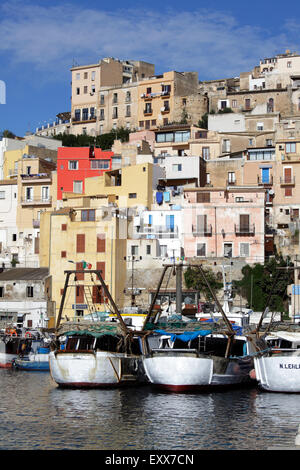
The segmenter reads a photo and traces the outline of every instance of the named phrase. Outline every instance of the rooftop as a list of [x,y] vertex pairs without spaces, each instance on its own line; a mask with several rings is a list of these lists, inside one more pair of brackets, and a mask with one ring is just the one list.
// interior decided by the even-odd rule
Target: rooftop
[[12,268],[14,269],[4,270],[4,271],[0,273],[0,281],[19,280],[42,280],[49,275],[49,269],[47,268]]

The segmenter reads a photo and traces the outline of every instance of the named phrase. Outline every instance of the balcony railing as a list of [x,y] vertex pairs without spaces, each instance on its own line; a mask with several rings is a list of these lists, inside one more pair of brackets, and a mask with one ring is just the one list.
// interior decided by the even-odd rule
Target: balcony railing
[[135,236],[139,238],[144,238],[148,239],[155,238],[177,238],[178,236],[178,226],[170,227],[163,225],[152,225],[150,226],[141,226],[139,231],[135,233]]
[[41,198],[21,198],[21,203],[23,206],[38,205],[51,205],[52,203],[52,197],[45,198],[39,197]]
[[267,178],[263,178],[260,176],[257,177],[257,181],[258,185],[273,185],[273,177],[272,175]]
[[86,123],[91,122],[95,122],[96,120],[96,115],[91,115],[89,116],[84,116],[80,117],[78,116],[74,116],[72,119],[72,123],[75,124]]
[[194,237],[203,237],[212,236],[212,226],[210,223],[209,225],[202,227],[197,227],[196,225],[192,225],[192,232]]
[[283,185],[295,185],[295,176],[293,177],[283,176],[285,177],[280,177],[280,184]]
[[255,235],[255,226],[254,224],[244,225],[235,224],[235,235],[238,236],[251,236]]

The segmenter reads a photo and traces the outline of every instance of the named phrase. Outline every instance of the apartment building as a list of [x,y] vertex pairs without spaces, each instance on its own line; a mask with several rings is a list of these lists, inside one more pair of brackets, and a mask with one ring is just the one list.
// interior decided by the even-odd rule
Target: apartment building
[[191,122],[199,122],[207,107],[206,98],[203,98],[202,105],[194,107],[194,110],[190,107],[190,114],[187,110],[188,101],[186,96],[198,94],[198,72],[182,72],[170,71],[160,75],[154,76],[139,82],[138,87],[138,98],[139,102],[138,109],[138,126],[139,130],[148,129],[153,129],[159,126],[180,121],[186,119],[186,112]]
[[61,200],[63,196],[63,193],[73,193],[82,194],[85,192],[86,178],[103,174],[104,171],[111,169],[113,152],[109,151],[103,151],[99,148],[95,147],[59,147],[57,154],[57,199]]
[[[100,96],[106,96],[109,88],[119,87],[132,82],[136,82],[140,79],[154,74],[154,65],[140,61],[124,61],[112,58],[105,58],[100,60],[97,64],[78,66],[71,67],[72,80],[71,91],[71,116],[72,122],[71,133],[78,135],[79,134],[97,135],[102,132],[105,132],[109,125],[102,122],[104,117],[102,103],[103,98]],[[104,87],[103,93],[99,90]],[[104,128],[99,128],[101,124]]]
[[17,190],[18,203],[16,217],[16,232],[14,236],[14,240],[17,250],[17,259],[19,266],[30,267],[39,267],[40,231],[40,219],[41,215],[44,211],[56,208],[56,203],[57,199],[56,192],[57,184],[56,163],[41,159],[37,157],[32,157],[25,155],[18,163]]
[[243,258],[245,263],[250,264],[258,262],[263,264],[265,257],[265,231],[264,227],[265,219],[265,190],[261,188],[231,187],[226,189],[220,188],[188,188],[184,189],[185,200],[183,220],[184,231],[184,253],[186,258],[214,259],[223,258]]

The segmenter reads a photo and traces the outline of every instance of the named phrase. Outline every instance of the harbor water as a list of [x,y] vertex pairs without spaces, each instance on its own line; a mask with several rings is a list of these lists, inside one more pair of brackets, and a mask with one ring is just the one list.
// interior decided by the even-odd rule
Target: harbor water
[[0,369],[0,450],[161,450],[183,451],[188,450],[268,450],[293,447],[300,422],[300,404],[299,395],[262,392],[255,387],[220,392],[179,394],[161,392],[147,385],[134,388],[112,389],[101,390],[97,389],[62,389],[53,381],[49,372],[32,372]]

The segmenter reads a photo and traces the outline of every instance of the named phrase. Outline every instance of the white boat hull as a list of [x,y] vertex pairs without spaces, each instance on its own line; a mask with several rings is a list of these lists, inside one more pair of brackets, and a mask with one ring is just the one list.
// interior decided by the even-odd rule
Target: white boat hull
[[167,353],[159,353],[143,357],[143,363],[145,371],[150,382],[159,387],[174,391],[184,391],[214,387],[219,387],[230,386],[250,382],[249,373],[251,365],[242,370],[237,361],[229,362],[221,359],[217,359],[218,363],[223,362],[220,367],[224,373],[218,373],[214,372],[215,366],[213,357],[200,357],[196,354],[177,353],[173,354]]
[[125,369],[129,362],[133,364],[135,359],[120,353],[104,352],[72,352],[52,351],[49,355],[50,372],[53,379],[59,386],[70,387],[97,387],[116,386],[131,382],[135,382],[136,378],[133,374],[128,373]]
[[300,393],[300,355],[272,355],[274,356],[266,357],[262,356],[254,359],[255,373],[260,388],[267,391],[281,392],[296,393]]

